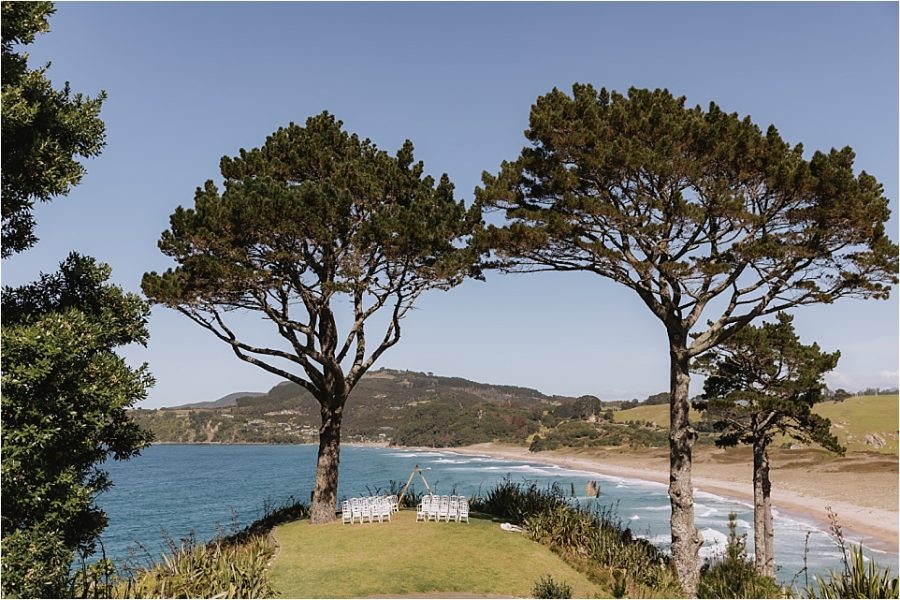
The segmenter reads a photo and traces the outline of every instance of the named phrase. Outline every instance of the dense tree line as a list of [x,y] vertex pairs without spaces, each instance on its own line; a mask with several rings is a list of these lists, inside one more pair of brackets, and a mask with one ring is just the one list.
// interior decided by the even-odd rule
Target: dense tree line
[[[146,364],[133,369],[116,352],[128,344],[147,344],[149,307],[137,296],[109,283],[111,271],[107,265],[73,252],[61,263],[58,273],[41,274],[36,282],[14,288],[4,287],[2,297],[2,429],[3,433],[2,592],[8,597],[69,597],[71,588],[70,567],[76,555],[90,555],[108,519],[95,502],[96,495],[113,485],[102,465],[107,459],[124,460],[136,455],[151,438],[130,419],[126,410],[145,397],[153,381]],[[33,206],[65,194],[80,181],[85,171],[78,159],[97,155],[105,144],[104,125],[99,116],[105,93],[92,99],[72,92],[67,83],[62,90],[53,89],[45,68],[30,69],[27,54],[18,50],[49,29],[49,18],[55,10],[50,2],[3,2],[2,7],[2,192],[3,258],[8,258],[35,245]]]

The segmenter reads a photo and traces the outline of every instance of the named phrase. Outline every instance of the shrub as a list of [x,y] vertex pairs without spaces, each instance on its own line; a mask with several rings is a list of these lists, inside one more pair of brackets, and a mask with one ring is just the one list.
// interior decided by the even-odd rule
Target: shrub
[[703,567],[698,592],[699,598],[779,598],[785,596],[784,592],[773,578],[762,576],[758,574],[754,565],[748,558],[746,552],[746,536],[736,534],[736,515],[731,512],[728,516],[728,537],[725,549],[720,559],[709,562]]
[[478,497],[472,504],[472,510],[486,513],[509,521],[516,524],[522,525],[527,517],[546,511],[558,506],[568,507],[557,484],[545,489],[541,489],[534,483],[524,486],[513,482],[507,477],[493,488],[489,490],[485,497]]
[[572,598],[572,591],[570,586],[565,582],[555,582],[550,575],[546,575],[536,582],[532,591],[532,596],[537,599],[565,599]]
[[75,553],[64,544],[61,534],[37,526],[26,529],[21,529],[4,536],[2,542],[2,588],[4,596],[15,597],[69,597],[69,569]]

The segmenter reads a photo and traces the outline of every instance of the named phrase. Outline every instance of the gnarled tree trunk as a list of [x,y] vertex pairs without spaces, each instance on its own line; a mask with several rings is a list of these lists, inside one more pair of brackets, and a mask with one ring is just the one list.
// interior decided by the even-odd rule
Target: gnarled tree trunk
[[774,534],[772,522],[769,471],[769,461],[766,442],[754,436],[753,451],[754,464],[753,469],[754,497],[754,545],[755,565],[758,573],[765,576],[774,577]]
[[310,512],[310,524],[323,524],[333,521],[336,516],[336,506],[340,449],[340,432],[343,406],[336,409],[323,403],[321,411],[322,424],[319,431],[320,440],[317,461],[315,485]]
[[692,463],[692,449],[696,435],[689,421],[689,357],[686,349],[673,344],[670,350],[671,367],[670,426],[669,438],[670,456],[670,477],[669,492],[671,507],[671,533],[672,537],[671,552],[679,582],[687,597],[696,597],[698,588],[700,567],[699,549],[702,544],[702,538],[694,523],[694,507],[691,475]]

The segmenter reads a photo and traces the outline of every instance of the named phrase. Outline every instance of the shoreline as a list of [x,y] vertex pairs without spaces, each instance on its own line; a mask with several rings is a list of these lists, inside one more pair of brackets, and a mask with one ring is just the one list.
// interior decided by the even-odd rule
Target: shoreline
[[[790,517],[809,522],[826,531],[830,528],[827,507],[831,507],[838,515],[838,519],[847,537],[872,549],[896,554],[900,553],[900,544],[898,538],[898,512],[876,508],[859,506],[849,503],[781,489],[773,485],[772,495],[773,507],[781,513]],[[443,451],[552,465],[566,469],[591,472],[607,476],[627,478],[668,485],[668,473],[657,469],[641,468],[617,464],[614,458],[592,458],[563,453],[557,451],[532,453],[525,448],[492,444],[479,444],[471,446],[452,448],[427,448],[432,451]],[[694,476],[693,481],[695,490],[713,494],[744,503],[753,504],[752,484],[743,483],[700,476]]]

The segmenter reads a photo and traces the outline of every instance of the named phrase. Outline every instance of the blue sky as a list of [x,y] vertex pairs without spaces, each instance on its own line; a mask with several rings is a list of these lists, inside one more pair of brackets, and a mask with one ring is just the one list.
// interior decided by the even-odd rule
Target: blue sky
[[[59,3],[49,32],[29,47],[33,66],[51,60],[50,78],[92,96],[103,89],[110,95],[102,113],[109,141],[101,157],[87,162],[88,176],[69,196],[37,208],[39,245],[2,263],[3,284],[16,285],[53,269],[73,249],[112,264],[114,282],[138,292],[142,273],[170,266],[155,244],[175,206],[191,204],[194,187],[217,177],[219,157],[261,144],[277,127],[329,109],[347,127],[392,152],[409,137],[430,174],[449,173],[460,197],[470,201],[483,172],[519,155],[531,103],[555,86],[568,91],[576,80],[623,91],[630,86],[670,89],[693,105],[715,101],[726,110],[750,116],[762,128],[774,123],[788,142],[802,142],[807,152],[851,145],[857,153],[857,168],[874,174],[883,184],[896,216],[898,193],[898,7],[897,3],[426,3]],[[644,397],[669,387],[665,330],[630,291],[595,276],[574,274],[491,275],[488,280],[425,296],[405,323],[403,340],[380,359],[378,366],[426,371],[489,382],[525,385],[556,394],[594,394],[606,399]],[[128,348],[130,362],[148,361],[158,381],[144,407],[213,399],[234,391],[265,390],[278,380],[236,359],[225,346],[172,310],[153,308],[149,349]],[[896,292],[889,302],[843,300],[833,305],[801,308],[794,312],[801,339],[842,351],[841,363],[828,380],[836,388],[898,385],[898,302]],[[261,335],[267,324],[247,321]],[[888,225],[897,240],[897,216]]]

